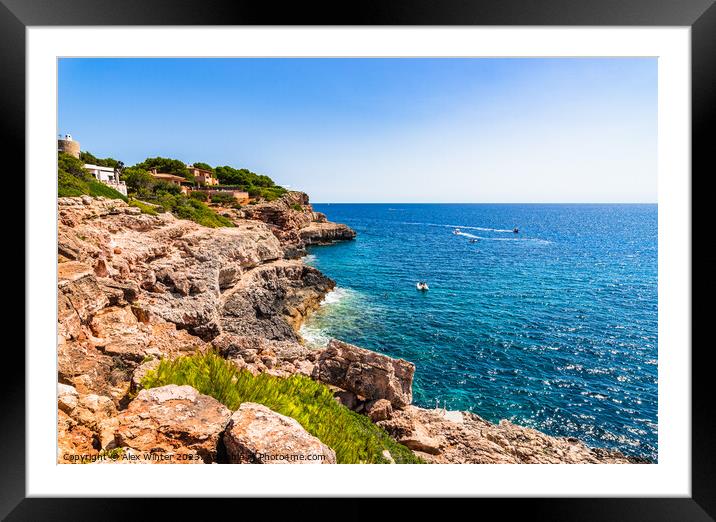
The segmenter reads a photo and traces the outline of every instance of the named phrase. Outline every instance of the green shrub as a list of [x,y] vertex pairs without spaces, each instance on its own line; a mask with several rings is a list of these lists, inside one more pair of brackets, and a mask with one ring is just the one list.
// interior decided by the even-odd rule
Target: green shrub
[[144,161],[135,165],[134,167],[148,171],[155,167],[158,172],[171,174],[183,177],[189,180],[194,180],[183,161],[177,159],[158,157],[151,158],[148,158]]
[[208,194],[204,192],[198,191],[191,191],[189,195],[191,198],[196,199],[200,201],[207,202],[209,198]]
[[381,428],[372,423],[368,418],[352,411],[337,402],[327,386],[302,375],[281,378],[265,374],[254,375],[237,367],[214,352],[207,352],[179,358],[173,361],[162,360],[157,369],[147,373],[142,382],[143,388],[152,388],[171,384],[192,386],[201,393],[212,396],[232,410],[237,410],[242,402],[260,403],[277,412],[295,419],[309,432],[335,451],[338,463],[387,463],[382,451],[387,449],[397,463],[418,463],[423,462],[407,448],[397,443]]
[[89,189],[85,181],[62,170],[58,170],[58,197],[68,197],[85,195],[89,195]]
[[88,171],[84,169],[82,161],[72,156],[65,153],[58,153],[58,197],[87,195],[96,197],[100,196],[112,199],[121,199],[127,202],[127,197],[114,189],[96,180]]
[[133,200],[129,202],[129,206],[135,207],[140,209],[142,213],[150,215],[158,215],[157,207],[137,200]]
[[123,166],[123,162],[120,161],[113,158],[106,158],[102,159],[98,158],[89,152],[87,151],[80,151],[80,160],[84,163],[107,167],[116,168],[120,168]]
[[100,182],[95,179],[91,179],[88,181],[89,193],[90,196],[98,197],[100,196],[112,199],[121,199],[126,202],[128,198],[119,192],[112,188]]
[[225,204],[234,203],[235,199],[232,192],[219,192],[211,194],[211,202],[218,204]]
[[288,192],[285,188],[277,186],[271,187],[265,187],[253,186],[248,188],[248,192],[251,198],[255,198],[262,199],[266,201],[273,201],[279,198]]
[[290,207],[292,210],[299,211],[299,212],[304,210],[303,209],[302,205],[298,204],[299,203],[293,203],[295,204],[291,204]]
[[234,225],[231,220],[220,215],[215,212],[204,203],[195,199],[181,195],[176,195],[164,192],[160,192],[152,202],[158,203],[165,211],[170,212],[180,219],[184,219],[191,220],[201,225],[213,228],[220,227],[233,227]]

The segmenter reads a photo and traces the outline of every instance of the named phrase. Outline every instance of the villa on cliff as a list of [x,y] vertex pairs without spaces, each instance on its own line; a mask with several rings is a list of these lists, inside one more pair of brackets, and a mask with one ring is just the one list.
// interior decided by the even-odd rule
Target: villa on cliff
[[212,172],[208,170],[196,167],[192,165],[187,165],[188,170],[193,176],[196,183],[200,186],[212,186],[219,185],[219,180],[213,176]]
[[[127,197],[127,188],[125,182],[119,179],[119,173],[114,167],[107,167],[90,164],[84,164],[84,168],[90,172],[98,181],[116,190]],[[71,134],[67,134],[62,138],[58,139],[57,151],[71,155],[76,158],[80,159],[80,143],[72,138]]]
[[119,174],[115,168],[101,166],[90,164],[84,164],[84,168],[90,172],[97,180],[121,193],[125,196],[127,196],[127,187],[124,181],[119,179]]
[[221,193],[231,193],[237,203],[244,205],[248,203],[250,199],[248,192],[231,187],[221,186],[219,180],[208,170],[196,167],[192,165],[187,165],[187,168],[194,178],[193,182],[185,178],[171,174],[158,172],[156,168],[151,169],[150,173],[155,179],[163,181],[179,186],[183,194],[187,195],[193,192],[202,192],[209,196]]
[[180,187],[182,194],[188,195],[190,191],[191,183],[190,181],[183,177],[167,173],[162,173],[158,172],[157,168],[153,168],[149,171],[152,177],[159,181],[163,181]]
[[193,165],[187,165],[188,170],[194,176],[195,185],[189,190],[206,193],[209,196],[220,193],[231,193],[236,201],[238,203],[243,205],[248,203],[250,198],[248,192],[230,187],[220,186],[220,181],[215,177],[211,171],[197,167]]
[[[188,195],[192,192],[203,192],[209,196],[220,193],[231,193],[236,202],[242,205],[248,204],[250,200],[248,192],[235,187],[221,186],[219,181],[210,170],[204,169],[190,164],[185,166],[193,177],[193,181],[173,174],[159,172],[157,168],[152,168],[149,172],[154,179],[178,186],[184,195]],[[98,181],[116,190],[126,197],[128,193],[126,183],[120,179],[119,171],[115,168],[89,164],[84,164],[84,168],[90,172]],[[58,139],[57,150],[79,159],[81,154],[80,143],[73,139],[71,135],[67,134]]]

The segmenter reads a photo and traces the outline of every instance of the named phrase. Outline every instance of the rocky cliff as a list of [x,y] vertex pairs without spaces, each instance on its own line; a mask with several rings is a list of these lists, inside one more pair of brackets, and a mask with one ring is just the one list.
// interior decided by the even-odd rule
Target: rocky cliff
[[618,453],[592,449],[573,439],[556,438],[505,422],[494,425],[471,413],[420,409],[411,405],[414,365],[334,340],[325,349],[313,350],[303,345],[296,331],[307,314],[317,307],[335,282],[293,257],[307,245],[355,237],[355,232],[342,225],[330,223],[312,210],[304,193],[291,193],[278,202],[256,205],[234,217],[235,228],[210,229],[166,214],[151,217],[118,200],[84,197],[58,199],[58,462],[74,462],[118,448],[138,463],[149,449],[159,463],[257,462],[262,454],[287,446],[300,457],[297,462],[334,463],[335,452],[303,429],[297,422],[257,404],[245,403],[235,412],[188,386],[169,386],[139,391],[141,378],[162,360],[213,348],[235,365],[257,374],[264,372],[283,377],[298,373],[320,381],[334,389],[336,399],[352,410],[365,415],[428,462],[630,462]]
[[355,239],[356,233],[346,225],[329,222],[323,213],[315,212],[309,202],[308,194],[293,191],[288,193],[276,201],[247,206],[241,212],[242,217],[265,222],[284,246],[286,257],[299,257],[306,254],[306,246],[331,244],[336,241]]

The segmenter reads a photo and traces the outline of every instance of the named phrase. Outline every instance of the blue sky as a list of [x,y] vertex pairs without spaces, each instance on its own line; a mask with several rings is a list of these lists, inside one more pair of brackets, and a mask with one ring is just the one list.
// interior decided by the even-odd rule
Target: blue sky
[[111,156],[131,165],[151,156],[175,157],[185,161],[242,167],[271,176],[278,183],[308,192],[313,202],[656,202],[657,162],[657,62],[655,58],[438,59],[71,59],[59,61],[58,134],[71,133],[84,149],[100,157]]

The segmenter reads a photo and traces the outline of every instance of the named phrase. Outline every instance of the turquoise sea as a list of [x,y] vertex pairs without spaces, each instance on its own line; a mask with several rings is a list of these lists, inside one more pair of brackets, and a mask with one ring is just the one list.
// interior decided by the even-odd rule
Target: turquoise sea
[[[554,435],[576,437],[593,446],[619,449],[628,454],[657,460],[657,205],[431,204],[315,204],[314,209],[326,213],[330,220],[348,224],[358,232],[357,240],[325,247],[313,247],[304,259],[337,282],[337,289],[327,296],[321,309],[304,325],[302,333],[309,342],[320,344],[333,337],[415,363],[414,403],[420,406],[472,411],[489,420],[507,419]],[[428,281],[429,292],[416,291],[418,280]]]

